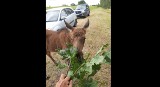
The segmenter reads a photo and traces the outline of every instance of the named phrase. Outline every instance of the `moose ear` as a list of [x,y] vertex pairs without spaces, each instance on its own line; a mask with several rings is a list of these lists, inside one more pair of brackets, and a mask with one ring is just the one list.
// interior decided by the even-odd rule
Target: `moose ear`
[[83,28],[84,33],[86,34],[86,30],[87,29]]
[[72,30],[75,29],[73,27],[64,20],[64,22],[66,25],[66,27]]
[[85,29],[89,27],[89,20],[88,18],[86,22],[83,27],[84,29],[85,27]]

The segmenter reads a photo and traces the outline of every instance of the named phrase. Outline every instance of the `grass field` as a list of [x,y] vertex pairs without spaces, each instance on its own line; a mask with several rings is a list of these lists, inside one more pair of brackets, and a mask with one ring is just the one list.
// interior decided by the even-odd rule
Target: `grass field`
[[[75,9],[77,7],[75,6],[59,6],[55,7],[46,7],[46,11],[48,9],[61,7],[72,7],[70,8]],[[96,6],[90,6],[90,10],[96,9],[98,7]]]
[[[102,45],[108,43],[109,45],[109,47],[106,49],[109,50],[111,49],[111,45],[110,45],[111,43],[111,16],[110,11],[112,10],[108,9],[103,9],[99,7],[100,8],[95,8],[91,11],[91,15],[88,17],[90,21],[90,26],[87,31],[86,36],[87,39],[86,40],[83,52],[86,53],[91,53],[91,56],[95,55],[95,53],[99,50]],[[100,71],[98,71],[98,72],[93,78],[98,81],[99,85],[98,87],[111,87],[111,66],[109,65],[104,65],[106,64],[102,65]]]
[[[84,57],[85,57],[87,53],[91,53],[90,58],[95,55],[95,53],[99,50],[102,45],[108,43],[109,45],[109,47],[105,50],[110,50],[111,48],[111,10],[109,9],[104,9],[100,7],[93,6],[89,8],[91,9],[91,11],[90,16],[86,18],[82,18],[78,19],[78,22],[77,27],[81,27],[83,25],[84,21],[84,20],[88,18],[90,20],[90,24],[88,29],[87,30],[86,35],[86,39],[85,44],[83,49]],[[111,65],[102,64],[101,68],[93,78],[94,79],[98,81],[98,87],[111,87]],[[54,86],[57,80],[58,80],[61,73],[65,73],[66,71],[66,69],[62,70],[57,69],[56,67],[48,57],[46,55],[46,72],[49,77],[51,77],[47,80],[46,81],[46,87],[50,87]],[[52,56],[54,56],[55,60],[62,60],[59,58],[61,58],[57,53],[53,53]]]
[[61,7],[71,7],[73,10],[74,8],[75,10],[76,6],[59,6],[55,7],[46,7],[46,11],[48,9]]

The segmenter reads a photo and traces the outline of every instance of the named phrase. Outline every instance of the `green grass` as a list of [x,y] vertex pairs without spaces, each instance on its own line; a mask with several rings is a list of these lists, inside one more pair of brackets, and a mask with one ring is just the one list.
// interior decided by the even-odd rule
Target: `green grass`
[[70,8],[75,9],[77,7],[75,6],[58,6],[54,7],[46,7],[46,10],[53,8],[64,7],[72,7]]
[[[110,15],[111,11],[110,9],[104,9],[100,7],[93,7],[92,9],[91,7],[91,12],[89,17],[88,17],[90,21],[90,24],[88,30],[87,28],[86,39],[83,51],[85,56],[86,56],[86,53],[90,53],[92,57],[93,56],[94,56],[99,49],[102,45],[108,43],[109,45],[106,50],[110,50],[111,48],[111,13]],[[105,65],[105,64],[101,66],[101,70],[97,72],[97,73],[93,78],[98,81],[98,87],[110,87],[111,85],[111,75],[110,71],[111,67],[110,65]]]
[[[75,6],[58,6],[54,7],[46,7],[46,10],[53,8],[64,7],[72,7],[70,8],[75,9],[77,7]],[[90,6],[90,10],[93,10],[99,7],[95,6]]]
[[91,11],[95,9],[99,7],[95,6],[90,6],[90,11]]

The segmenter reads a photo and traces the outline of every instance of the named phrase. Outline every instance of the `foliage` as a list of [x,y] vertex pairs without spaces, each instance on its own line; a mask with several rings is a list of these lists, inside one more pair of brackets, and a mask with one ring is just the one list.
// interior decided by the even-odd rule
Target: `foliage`
[[71,6],[76,6],[75,3],[71,3],[70,7]]
[[82,4],[86,4],[85,0],[80,0],[79,2],[78,0],[78,5]]
[[103,8],[109,8],[110,10],[111,6],[111,0],[100,0],[100,6]]
[[[58,52],[63,58],[64,59],[69,59],[70,61],[70,70],[68,72],[68,76],[70,76],[73,81],[78,81],[77,85],[79,86],[77,87],[97,87],[97,81],[92,79],[92,75],[93,76],[100,70],[101,66],[101,64],[109,64],[111,63],[111,59],[110,52],[106,51],[103,50],[109,45],[107,44],[101,47],[99,51],[98,50],[94,57],[89,60],[90,59],[89,57],[89,53],[87,57],[82,63],[78,61],[77,56],[76,58],[77,53],[77,49],[72,46],[73,45],[68,45],[68,48],[64,50],[59,50],[59,52]],[[64,68],[65,64],[63,67]]]

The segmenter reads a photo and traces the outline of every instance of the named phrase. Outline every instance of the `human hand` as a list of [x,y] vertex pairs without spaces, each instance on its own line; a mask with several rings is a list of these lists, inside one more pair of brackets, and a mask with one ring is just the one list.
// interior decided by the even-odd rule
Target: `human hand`
[[59,80],[56,84],[56,87],[72,87],[72,80],[70,80],[70,77],[66,77],[66,75],[62,74],[61,75]]

